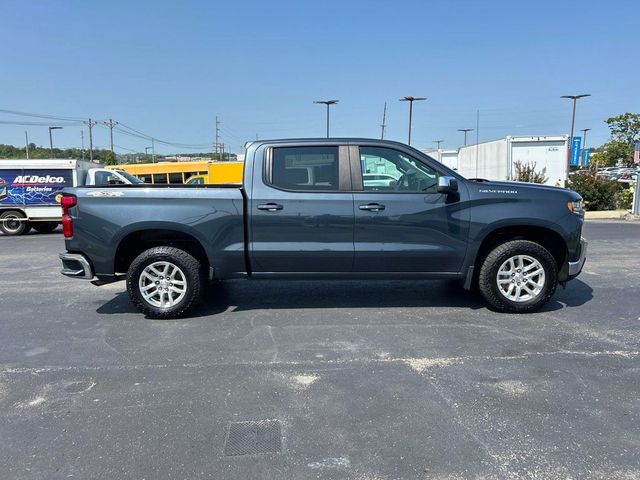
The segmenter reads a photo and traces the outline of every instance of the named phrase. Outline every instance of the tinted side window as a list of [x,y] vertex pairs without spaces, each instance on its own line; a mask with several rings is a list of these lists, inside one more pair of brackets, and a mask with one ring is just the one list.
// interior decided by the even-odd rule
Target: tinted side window
[[271,184],[277,187],[288,190],[317,190],[321,191],[338,190],[339,167],[338,163],[339,151],[337,147],[291,147],[273,148],[272,161]]
[[437,172],[427,165],[399,151],[387,148],[371,147],[360,147],[360,153],[363,181],[363,190],[368,191],[377,191],[433,193],[437,192]]
[[108,179],[111,175],[111,174],[107,172],[100,171],[95,173],[95,184],[98,185],[107,185],[108,183]]
[[174,184],[179,184],[183,183],[182,173],[170,173],[169,176],[169,183]]
[[167,175],[165,174],[153,174],[153,183],[156,184],[167,184]]

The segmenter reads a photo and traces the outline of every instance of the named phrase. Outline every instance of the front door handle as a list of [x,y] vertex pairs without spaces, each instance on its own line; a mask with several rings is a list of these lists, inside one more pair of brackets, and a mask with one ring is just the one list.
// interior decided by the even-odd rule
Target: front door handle
[[367,204],[358,206],[360,210],[364,210],[369,211],[376,212],[380,211],[385,210],[385,205],[376,203],[371,203]]
[[274,203],[269,203],[265,204],[259,204],[256,209],[263,210],[273,212],[283,209],[283,205]]

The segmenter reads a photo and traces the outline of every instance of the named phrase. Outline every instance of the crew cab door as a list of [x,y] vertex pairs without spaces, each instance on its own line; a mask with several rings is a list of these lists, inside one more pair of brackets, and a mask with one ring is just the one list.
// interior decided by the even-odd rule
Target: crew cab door
[[463,184],[457,195],[447,195],[436,192],[439,173],[436,162],[418,156],[411,150],[362,144],[350,147],[350,152],[354,194],[355,229],[354,234],[355,249],[354,272],[427,272],[452,273],[460,271],[466,253],[469,225],[469,211],[467,205],[467,193]]
[[251,264],[253,273],[293,273],[301,276],[318,272],[350,272],[353,264],[353,228],[354,216],[347,146],[327,143],[318,146],[301,144],[274,145],[259,149],[255,155],[249,206]]

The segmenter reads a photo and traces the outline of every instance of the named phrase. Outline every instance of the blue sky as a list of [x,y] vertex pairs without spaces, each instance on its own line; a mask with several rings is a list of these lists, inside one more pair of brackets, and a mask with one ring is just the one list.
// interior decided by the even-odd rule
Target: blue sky
[[[480,112],[480,141],[508,135],[569,133],[571,105],[559,95],[587,93],[594,95],[579,102],[576,129],[591,128],[589,144],[600,144],[608,139],[605,118],[628,111],[640,112],[640,74],[637,2],[625,1],[363,1],[56,1],[0,0],[0,109],[80,118],[113,119],[160,139],[191,145],[212,143],[215,115],[221,118],[221,139],[237,152],[246,139],[325,135],[324,107],[311,102],[331,97],[341,101],[332,110],[332,136],[379,137],[384,101],[388,101],[387,138],[406,141],[408,105],[397,100],[404,95],[425,96],[429,100],[414,104],[413,145],[431,148],[433,140],[444,140],[443,147],[457,147],[463,140],[458,128],[475,128],[477,108]],[[25,128],[34,144],[48,145],[47,126],[0,125],[0,143],[23,145]],[[81,127],[72,125],[54,133],[56,146],[79,146]],[[140,151],[150,142],[115,131],[115,143],[123,154],[129,149]],[[95,127],[94,145],[108,146],[108,129]],[[48,121],[0,113],[0,121]],[[157,153],[191,150],[158,145]]]

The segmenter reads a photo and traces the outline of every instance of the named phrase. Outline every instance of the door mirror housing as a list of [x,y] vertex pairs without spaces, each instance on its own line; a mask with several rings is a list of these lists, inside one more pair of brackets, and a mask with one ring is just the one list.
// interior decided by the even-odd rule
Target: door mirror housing
[[447,194],[452,194],[458,192],[458,184],[457,179],[451,176],[441,176],[438,178],[437,191],[438,193]]

